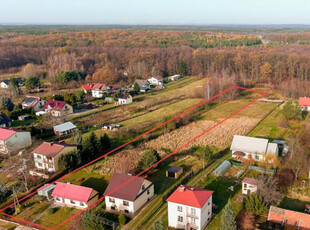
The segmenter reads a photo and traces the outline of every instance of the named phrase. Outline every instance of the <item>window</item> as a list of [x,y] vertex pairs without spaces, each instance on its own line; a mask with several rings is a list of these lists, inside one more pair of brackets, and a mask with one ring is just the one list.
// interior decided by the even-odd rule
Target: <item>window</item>
[[255,157],[256,160],[259,160],[259,156],[257,154]]
[[183,222],[183,217],[182,216],[178,216],[178,222]]
[[123,211],[128,214],[130,212],[126,209]]
[[84,203],[80,202],[80,206],[84,206]]
[[145,185],[142,185],[142,190],[146,189],[145,188]]
[[191,208],[191,213],[192,215],[196,215],[196,209],[195,208]]
[[208,207],[210,204],[210,200],[208,203]]
[[71,204],[75,204],[75,201],[71,200],[70,201]]
[[38,163],[38,166],[41,167],[43,166],[42,163]]
[[129,202],[127,201],[123,201],[123,205],[125,206],[129,206]]
[[41,155],[39,155],[35,156],[39,159],[41,159]]
[[61,198],[57,197],[56,198],[57,201],[61,201]]
[[177,206],[177,210],[180,212],[182,212],[182,206]]
[[151,194],[150,193],[149,189],[148,191],[147,189],[147,195]]
[[244,184],[244,188],[247,188],[247,184],[245,182]]
[[116,210],[116,207],[115,206],[111,206],[112,211],[113,210]]
[[208,215],[210,215],[210,211],[208,211]]
[[110,197],[109,200],[109,202],[114,203],[115,203],[115,199]]
[[195,218],[191,218],[191,222],[192,224],[196,224],[196,219]]

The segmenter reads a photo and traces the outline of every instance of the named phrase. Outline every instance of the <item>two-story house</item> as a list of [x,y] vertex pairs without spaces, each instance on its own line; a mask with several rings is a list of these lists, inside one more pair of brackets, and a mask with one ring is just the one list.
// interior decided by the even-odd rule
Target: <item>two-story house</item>
[[33,157],[34,157],[35,167],[40,170],[45,170],[51,173],[59,170],[58,164],[58,160],[60,156],[77,150],[77,147],[73,145],[69,145],[64,143],[43,142],[42,144],[32,151]]
[[53,100],[49,100],[45,105],[43,108],[44,109],[46,113],[50,113],[53,116],[57,117],[64,116],[68,114],[72,114],[73,112],[73,107],[64,101]]
[[107,85],[99,83],[95,83],[97,84],[94,84],[91,91],[92,91],[92,96],[98,98],[102,98],[105,92],[106,94],[110,88],[110,87],[107,86]]
[[29,108],[33,108],[34,112],[44,111],[42,110],[47,102],[39,97],[33,96],[26,96],[23,100],[21,104],[23,109]]
[[148,79],[148,81],[149,81],[151,85],[158,86],[163,86],[163,78],[160,76],[154,76]]
[[134,216],[141,208],[145,206],[148,201],[154,196],[154,187],[153,183],[141,177],[137,177],[129,175],[117,173],[114,173],[104,194],[105,198],[105,202],[107,211],[114,212],[121,212],[129,216]]
[[25,148],[31,146],[32,142],[31,140],[31,136],[30,132],[29,132],[22,130],[11,128],[0,128],[0,153],[5,154],[10,154],[14,152]]
[[99,196],[99,193],[95,190],[91,188],[82,186],[75,185],[68,183],[57,182],[55,187],[51,195],[54,199],[55,204],[58,204],[76,208],[81,209],[87,208],[90,205],[97,201]]
[[247,159],[251,158],[255,160],[256,161],[262,161],[264,160],[266,155],[269,154],[273,154],[277,156],[278,156],[279,151],[278,144],[276,143],[269,142],[269,139],[251,137],[245,136],[234,135],[232,143],[230,149],[232,152],[232,157],[237,160]]
[[178,229],[201,230],[205,229],[207,225],[210,221],[212,217],[212,197],[213,191],[181,185],[167,198],[168,206],[168,223],[169,227]]

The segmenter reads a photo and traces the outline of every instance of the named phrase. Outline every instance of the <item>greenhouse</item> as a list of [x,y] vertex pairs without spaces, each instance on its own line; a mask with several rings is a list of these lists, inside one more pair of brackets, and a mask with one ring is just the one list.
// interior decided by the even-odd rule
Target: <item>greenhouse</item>
[[232,165],[229,161],[224,161],[220,166],[213,171],[213,175],[218,176],[223,176]]

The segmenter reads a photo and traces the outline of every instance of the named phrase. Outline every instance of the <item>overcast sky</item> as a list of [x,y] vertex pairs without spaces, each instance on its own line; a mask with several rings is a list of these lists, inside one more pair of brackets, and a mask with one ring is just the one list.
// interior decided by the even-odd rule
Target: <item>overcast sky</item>
[[0,23],[50,24],[153,24],[196,24],[200,25],[215,24],[310,24],[310,0],[0,0]]

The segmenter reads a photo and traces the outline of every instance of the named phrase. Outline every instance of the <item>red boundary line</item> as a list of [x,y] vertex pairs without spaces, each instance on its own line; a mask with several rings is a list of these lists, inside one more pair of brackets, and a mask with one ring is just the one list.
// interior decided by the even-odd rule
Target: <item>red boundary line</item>
[[237,88],[257,93],[263,94],[257,98],[243,107],[239,109],[216,124],[183,145],[172,152],[151,166],[124,183],[110,192],[106,194],[88,207],[83,209],[58,225],[53,228],[48,228],[38,224],[25,220],[21,219],[21,218],[4,213],[3,211],[12,206],[18,202],[20,202],[29,197],[48,186],[48,185],[44,186],[37,190],[20,199],[16,202],[12,203],[5,207],[0,210],[0,214],[4,215],[25,223],[44,229],[51,230],[55,230],[69,221],[78,215],[79,215],[85,211],[103,200],[107,196],[108,196],[124,186],[132,181],[146,172],[182,149],[210,131],[226,121],[257,101],[268,94],[266,92],[250,89],[238,86],[233,86],[204,101],[185,111],[163,123],[157,126],[142,134],[122,145],[116,148],[84,165],[65,175],[55,181],[50,183],[51,184],[55,183],[84,168],[94,163],[103,158],[120,149],[135,141],[144,136],[154,131],[168,123],[197,108],[218,97],[232,89]]

